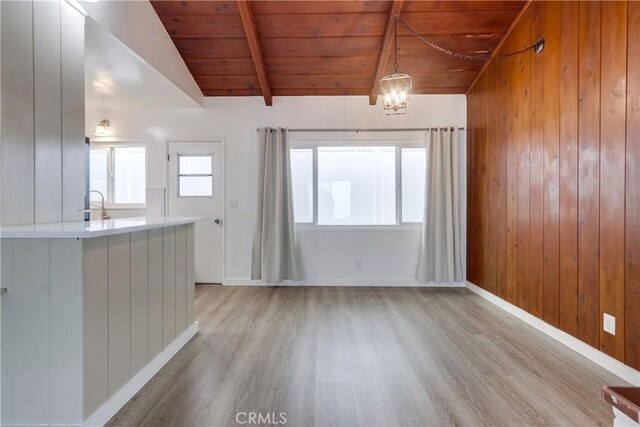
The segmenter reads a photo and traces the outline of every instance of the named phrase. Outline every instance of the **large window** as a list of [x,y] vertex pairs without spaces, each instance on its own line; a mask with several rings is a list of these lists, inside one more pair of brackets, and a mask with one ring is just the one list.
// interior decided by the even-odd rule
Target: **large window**
[[[106,207],[144,207],[146,200],[146,151],[144,146],[109,146],[99,145],[91,147],[90,154],[90,189],[99,191],[104,197]],[[101,202],[101,196],[93,191],[90,195],[90,200],[94,205]]]
[[424,203],[425,150],[409,143],[397,144],[389,143],[377,145],[341,145],[331,144],[300,147],[296,144],[291,151],[291,164],[295,222],[328,226],[383,226],[422,222]]

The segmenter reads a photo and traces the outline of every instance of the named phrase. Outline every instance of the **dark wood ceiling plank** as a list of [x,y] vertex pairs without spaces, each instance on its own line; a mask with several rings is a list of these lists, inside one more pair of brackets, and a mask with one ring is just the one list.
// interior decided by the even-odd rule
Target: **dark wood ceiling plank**
[[249,46],[255,69],[265,103],[268,107],[272,105],[272,96],[266,71],[264,64],[261,44],[251,8],[249,2],[245,0],[238,0],[237,5]]
[[196,58],[186,59],[185,62],[190,71],[193,76],[206,75],[255,75],[255,66],[251,57],[247,58]]
[[368,88],[370,84],[370,76],[367,72],[366,74],[342,74],[332,75],[328,74],[302,75],[274,75],[272,78],[272,88],[277,89],[312,88]]
[[243,33],[241,38],[229,39],[198,38],[186,39],[181,39],[177,38],[173,40],[176,47],[184,59],[195,58],[251,58],[251,54],[248,43]]
[[246,89],[255,91],[257,89],[261,89],[257,76],[243,75],[204,75],[194,77],[199,86],[204,89]]
[[307,37],[378,36],[383,35],[386,19],[386,13],[351,13],[349,14],[321,14],[305,15],[301,14],[271,15],[256,16],[256,25],[262,38]]
[[458,11],[481,10],[515,10],[519,12],[527,1],[514,1],[510,0],[502,1],[493,1],[485,0],[481,1],[475,0],[461,1],[446,0],[442,1],[408,1],[403,9],[406,12],[418,12],[441,11]]
[[[513,21],[519,13],[519,10],[506,10],[486,11],[478,10],[456,11],[412,12],[406,12],[402,14],[401,19],[409,25],[416,31],[423,36],[462,34],[493,34],[497,33],[504,34],[509,28]],[[399,26],[399,34],[406,35],[410,34],[406,28]]]
[[253,7],[254,15],[308,14],[314,14],[329,13],[333,14],[348,13],[365,13],[386,12],[388,9],[388,1],[349,1],[345,0],[337,1],[269,1],[257,1],[253,3]]
[[260,89],[258,88],[253,90],[247,89],[202,89],[204,95],[207,96],[217,97],[232,96],[262,96]]
[[[273,96],[368,96],[368,88],[298,88],[296,89],[273,89]],[[205,96],[261,96],[260,89],[251,90],[247,89],[205,89],[203,92]],[[413,88],[413,94],[463,94],[466,89],[465,85],[460,87],[435,87]]]
[[[417,56],[399,56],[400,71],[409,73],[418,72],[459,72],[460,70],[471,71],[479,71],[485,63],[477,61],[472,61],[451,57]],[[385,74],[390,74],[393,69],[393,64],[388,63]]]
[[241,17],[238,15],[218,15],[216,16],[161,16],[160,18],[168,33],[174,40],[184,38],[239,38],[244,37],[244,32]]
[[318,38],[291,38],[269,39],[262,39],[263,45],[263,51],[266,58],[281,57],[327,57],[376,56],[378,51],[380,41],[379,37],[320,37]]
[[152,1],[151,3],[156,12],[160,16],[206,16],[215,15],[238,14],[238,11],[235,0],[224,1],[220,0],[212,1],[167,1],[162,0],[158,1]]
[[379,81],[385,74],[388,60],[394,45],[394,36],[395,32],[396,18],[399,17],[403,4],[403,0],[394,0],[389,9],[386,22],[385,31],[379,51],[377,63],[373,77],[373,79],[370,85],[369,104],[375,106],[379,92]]
[[365,74],[375,67],[376,57],[372,56],[370,57],[315,57],[293,58],[265,58],[265,64],[270,75],[302,75],[325,74]]

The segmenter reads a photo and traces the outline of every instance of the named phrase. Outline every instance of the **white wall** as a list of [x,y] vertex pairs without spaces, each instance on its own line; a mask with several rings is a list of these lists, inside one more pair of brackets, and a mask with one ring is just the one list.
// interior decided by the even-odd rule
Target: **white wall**
[[155,11],[149,1],[105,1],[91,3],[83,1],[83,5],[90,17],[120,40],[137,55],[156,69],[177,87],[191,98],[194,106],[202,105],[203,95]]
[[[111,111],[103,118],[104,112],[87,110],[87,134],[92,135],[96,123],[105,117],[111,120],[112,139],[122,141],[144,141],[148,143],[148,172],[147,185],[151,187],[164,187],[166,180],[166,141],[226,140],[226,252],[225,283],[249,284],[251,249],[255,215],[256,128],[263,126],[280,126],[294,128],[388,128],[466,125],[466,99],[464,95],[424,95],[413,97],[407,115],[386,117],[380,105],[368,106],[368,97],[275,97],[273,107],[265,107],[263,98],[206,98],[204,109],[152,109]],[[305,264],[307,282],[317,284],[413,284],[417,259],[420,229],[415,227],[406,229],[333,231],[299,230],[299,240]],[[335,137],[367,139],[377,138],[416,139],[422,138],[422,133],[388,134],[331,135]],[[355,259],[362,260],[362,269],[355,270]],[[229,208],[230,200],[238,200],[238,208]],[[321,138],[328,135],[308,134],[304,138]]]

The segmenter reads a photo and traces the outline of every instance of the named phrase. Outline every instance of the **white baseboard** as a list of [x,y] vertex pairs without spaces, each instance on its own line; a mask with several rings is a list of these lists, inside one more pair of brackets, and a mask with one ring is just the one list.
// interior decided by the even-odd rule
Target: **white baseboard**
[[454,283],[434,282],[425,283],[407,279],[386,279],[364,278],[355,278],[308,279],[301,281],[293,282],[289,281],[280,283],[271,283],[260,281],[253,281],[249,279],[244,279],[228,278],[223,281],[223,285],[230,286],[288,286],[292,287],[309,286],[319,287],[323,286],[332,287],[456,287],[454,288],[467,287],[465,282]]
[[467,288],[483,298],[499,307],[554,339],[565,345],[585,357],[606,369],[617,376],[635,386],[640,386],[640,372],[626,365],[612,357],[602,352],[567,333],[549,324],[514,305],[487,291],[477,286],[470,282],[467,282]]
[[87,420],[83,425],[92,427],[103,426],[161,369],[197,333],[199,328],[198,322],[195,322],[183,332],[159,354],[118,391]]

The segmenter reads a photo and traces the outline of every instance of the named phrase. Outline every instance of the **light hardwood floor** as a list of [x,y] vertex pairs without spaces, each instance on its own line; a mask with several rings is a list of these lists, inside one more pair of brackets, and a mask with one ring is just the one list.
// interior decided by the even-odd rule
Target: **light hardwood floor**
[[111,420],[110,425],[191,426],[215,426],[236,425],[237,412],[286,413],[287,426],[353,426],[486,425],[495,426],[538,425],[612,425],[611,409],[600,396],[600,386],[625,382],[465,289],[391,288],[335,288],[197,287],[196,311],[201,331]]

